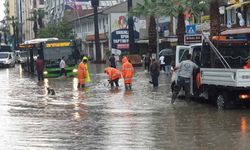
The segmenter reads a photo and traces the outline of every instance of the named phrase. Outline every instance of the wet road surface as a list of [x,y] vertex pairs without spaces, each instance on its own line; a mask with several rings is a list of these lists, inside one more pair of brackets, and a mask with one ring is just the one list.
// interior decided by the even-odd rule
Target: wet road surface
[[[30,149],[34,150],[45,149],[111,149],[175,149],[179,150],[188,149],[200,150],[203,149],[208,150],[212,149],[221,150],[250,149],[249,135],[250,119],[250,109],[242,109],[219,111],[213,106],[209,104],[198,102],[192,102],[189,104],[182,100],[177,100],[174,106],[170,104],[169,78],[162,73],[160,77],[160,87],[154,88],[148,83],[150,75],[141,70],[141,68],[137,68],[133,91],[129,92],[125,91],[121,80],[119,89],[110,90],[107,86],[107,77],[103,72],[103,66],[99,65],[90,65],[90,69],[92,81],[85,90],[77,90],[77,79],[71,78],[46,79],[43,83],[37,83],[37,78],[26,75],[21,71],[19,65],[14,68],[0,68],[0,77],[0,150],[7,150],[18,149],[25,150]],[[50,87],[55,89],[56,95],[49,95],[45,87]]]

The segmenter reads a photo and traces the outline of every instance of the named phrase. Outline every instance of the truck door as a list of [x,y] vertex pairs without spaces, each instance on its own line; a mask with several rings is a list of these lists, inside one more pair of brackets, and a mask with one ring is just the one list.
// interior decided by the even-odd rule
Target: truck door
[[176,56],[175,61],[176,59],[175,66],[177,66],[181,63],[180,62],[187,59],[187,55],[191,52],[189,52],[190,50],[190,46],[177,46],[176,49]]
[[[193,74],[193,78],[191,80],[191,85],[190,89],[191,89],[190,91],[192,95],[197,96],[200,94],[200,77],[199,70],[194,70]],[[190,49],[192,49],[192,61],[197,65],[200,67],[201,63],[201,46],[194,46]]]

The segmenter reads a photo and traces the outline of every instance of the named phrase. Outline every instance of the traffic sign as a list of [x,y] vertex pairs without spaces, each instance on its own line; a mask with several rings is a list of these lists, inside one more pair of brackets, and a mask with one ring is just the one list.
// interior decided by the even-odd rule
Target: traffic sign
[[195,34],[196,34],[196,25],[186,25],[186,34],[190,35]]

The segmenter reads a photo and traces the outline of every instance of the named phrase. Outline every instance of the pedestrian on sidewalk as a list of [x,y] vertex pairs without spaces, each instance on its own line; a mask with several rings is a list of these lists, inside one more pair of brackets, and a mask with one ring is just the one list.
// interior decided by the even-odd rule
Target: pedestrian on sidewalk
[[150,72],[150,67],[151,59],[148,53],[144,58],[144,63],[145,71],[148,70],[146,71]]
[[159,59],[160,63],[160,70],[163,72],[165,72],[165,65],[164,56],[162,54],[162,57],[161,55]]
[[171,64],[172,60],[171,56],[167,55],[163,57],[165,58],[164,59],[166,71],[167,76],[169,76],[171,73]]
[[118,86],[119,88],[119,82],[118,84],[120,77],[121,79],[121,74],[119,70],[115,68],[111,67],[106,67],[104,72],[109,76],[109,80],[108,80],[111,85],[111,88],[115,87],[114,86],[114,82],[117,88]]
[[60,75],[61,77],[64,73],[65,76],[67,76],[67,73],[65,69],[66,64],[65,61],[65,56],[63,56],[61,60],[59,65],[61,70],[60,71]]
[[85,86],[85,79],[87,75],[87,73],[85,65],[87,62],[85,58],[84,60],[82,60],[78,66],[78,87],[80,88],[84,88]]
[[109,59],[110,65],[110,67],[116,68],[116,62],[115,55],[113,53],[112,55]]
[[43,75],[44,65],[44,61],[40,58],[42,57],[38,56],[36,62],[36,69],[37,71],[38,81],[44,80]]
[[150,71],[152,79],[152,83],[154,87],[157,87],[158,85],[158,80],[160,73],[160,64],[157,60],[156,61],[154,57],[152,60],[152,63],[150,67]]
[[179,70],[177,78],[177,84],[178,85],[174,86],[174,90],[173,90],[171,103],[173,104],[182,87],[185,92],[185,100],[188,102],[190,102],[190,91],[191,77],[193,77],[193,73],[194,69],[198,69],[198,66],[190,59],[192,59],[192,55],[190,54],[188,54],[187,59],[189,60],[185,60],[181,62],[178,66],[176,66],[174,70],[180,69]]
[[127,57],[123,57],[122,62],[122,76],[123,74],[125,88],[126,90],[130,89],[131,91],[132,87],[132,80],[134,73],[134,69],[132,64],[128,61]]

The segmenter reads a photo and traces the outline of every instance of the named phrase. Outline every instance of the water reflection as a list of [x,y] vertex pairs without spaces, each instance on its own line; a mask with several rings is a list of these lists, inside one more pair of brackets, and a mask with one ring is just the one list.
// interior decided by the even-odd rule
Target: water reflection
[[[0,149],[94,149],[204,149],[248,149],[250,146],[248,133],[249,121],[250,110],[246,109],[242,111],[228,110],[230,111],[218,111],[215,107],[208,105],[194,102],[190,104],[186,104],[184,100],[178,99],[175,106],[170,105],[170,99],[169,80],[162,74],[160,77],[160,88],[154,88],[148,82],[151,76],[137,69],[137,74],[133,84],[133,91],[126,91],[120,80],[120,88],[111,89],[103,84],[107,82],[107,77],[101,70],[100,65],[96,66],[90,66],[92,83],[88,84],[86,88],[82,89],[77,89],[77,78],[67,78],[45,79],[38,87],[36,78],[31,78],[23,74],[21,79],[18,68],[4,69],[0,71],[0,99],[0,128],[1,126],[0,134],[2,137],[0,141]],[[48,95],[46,88],[51,86],[56,92],[56,96]]]
[[247,135],[247,122],[245,117],[241,117],[241,128],[242,140],[245,144],[246,141]]

